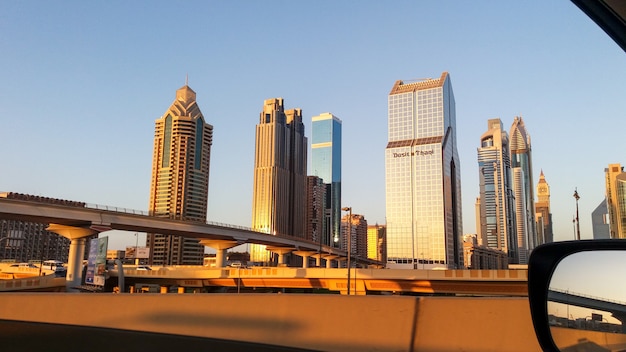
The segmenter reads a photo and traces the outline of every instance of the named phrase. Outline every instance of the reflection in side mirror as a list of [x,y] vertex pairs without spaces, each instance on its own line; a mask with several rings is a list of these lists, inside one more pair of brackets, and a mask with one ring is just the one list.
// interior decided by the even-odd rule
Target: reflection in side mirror
[[544,352],[561,351],[626,351],[626,284],[623,277],[626,272],[626,240],[611,239],[609,240],[589,240],[567,241],[544,244],[535,248],[531,253],[528,266],[528,294],[533,324],[538,341]]
[[547,298],[547,317],[553,341],[561,351],[621,351],[626,349],[626,275],[626,251],[604,251],[578,252],[565,257],[556,267],[549,284]]

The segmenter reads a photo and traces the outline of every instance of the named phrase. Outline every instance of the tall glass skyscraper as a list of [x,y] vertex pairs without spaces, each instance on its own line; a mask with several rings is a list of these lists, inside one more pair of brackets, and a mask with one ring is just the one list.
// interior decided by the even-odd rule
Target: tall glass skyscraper
[[519,263],[518,244],[515,222],[515,206],[511,178],[511,170],[509,140],[507,133],[502,127],[501,119],[488,119],[488,130],[481,136],[480,145],[477,152],[478,157],[480,195],[480,230],[479,237],[483,245],[507,253],[510,263]]
[[532,165],[531,142],[530,136],[521,117],[515,117],[510,132],[510,146],[511,168],[513,175],[513,188],[515,199],[515,210],[520,264],[526,264],[531,250],[543,242],[537,235],[535,216],[535,205],[534,186],[532,170]]
[[385,152],[386,190],[387,254],[387,268],[459,268],[463,266],[460,166],[456,143],[456,122],[455,101],[449,74],[445,71],[439,79],[431,79],[410,83],[396,81],[388,97],[388,142]]
[[[284,110],[282,97],[265,100],[263,110],[260,114],[259,122],[256,127],[256,142],[254,176],[252,216],[252,228],[259,231],[274,235],[280,234],[306,238],[307,153],[307,140],[305,136],[301,109]],[[270,254],[264,245],[250,244],[250,261],[264,263],[270,262]]]
[[312,118],[312,174],[321,178],[326,185],[326,203],[325,224],[322,239],[322,243],[327,245],[338,244],[341,228],[341,158],[342,124],[340,119],[330,113],[324,113]]
[[[213,126],[207,123],[196,102],[196,93],[186,85],[176,91],[176,99],[162,117],[155,121],[155,130],[149,210],[153,216],[205,222],[207,214],[209,171]],[[164,234],[148,234],[146,243],[150,250],[150,265],[202,265],[205,248],[197,240]]]

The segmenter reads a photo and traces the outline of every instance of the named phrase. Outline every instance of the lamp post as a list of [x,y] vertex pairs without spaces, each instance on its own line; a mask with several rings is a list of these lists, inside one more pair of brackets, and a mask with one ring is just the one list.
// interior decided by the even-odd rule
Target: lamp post
[[580,198],[580,197],[577,192],[577,188],[575,188],[575,191],[573,195],[576,201],[576,226],[577,240],[580,240],[580,234],[579,215],[579,211],[578,202]]
[[350,280],[351,264],[351,241],[352,219],[352,208],[350,207],[345,207],[341,209],[344,211],[348,211],[349,213],[348,226],[347,253],[347,295],[350,295],[350,284],[351,278]]

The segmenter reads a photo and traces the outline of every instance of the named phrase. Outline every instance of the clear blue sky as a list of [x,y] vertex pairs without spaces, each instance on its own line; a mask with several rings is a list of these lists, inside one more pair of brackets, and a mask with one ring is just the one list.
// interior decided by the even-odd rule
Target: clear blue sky
[[[166,111],[187,76],[206,120],[214,126],[209,193],[208,220],[250,227],[255,128],[264,99],[283,96],[287,108],[303,108],[307,137],[311,137],[310,117],[329,111],[343,120],[343,203],[372,223],[385,223],[384,152],[387,141],[387,96],[396,79],[438,78],[444,70],[450,73],[455,96],[462,185],[464,233],[475,233],[474,201],[479,192],[476,150],[489,118],[501,118],[508,131],[515,115],[522,115],[532,139],[535,184],[542,169],[551,188],[552,211],[557,239],[573,239],[574,189],[578,186],[582,238],[591,238],[591,213],[604,197],[604,169],[610,163],[626,163],[626,54],[570,1],[313,1],[0,1],[0,151],[2,158],[0,190],[146,210],[149,196],[154,121]],[[110,249],[134,245],[133,233],[110,239]]]

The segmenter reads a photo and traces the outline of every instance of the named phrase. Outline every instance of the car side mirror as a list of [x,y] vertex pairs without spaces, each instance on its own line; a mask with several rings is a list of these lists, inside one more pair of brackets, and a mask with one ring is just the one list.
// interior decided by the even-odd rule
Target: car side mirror
[[626,240],[583,240],[549,243],[534,249],[529,260],[528,273],[528,292],[533,324],[539,342],[544,351],[626,351]]

